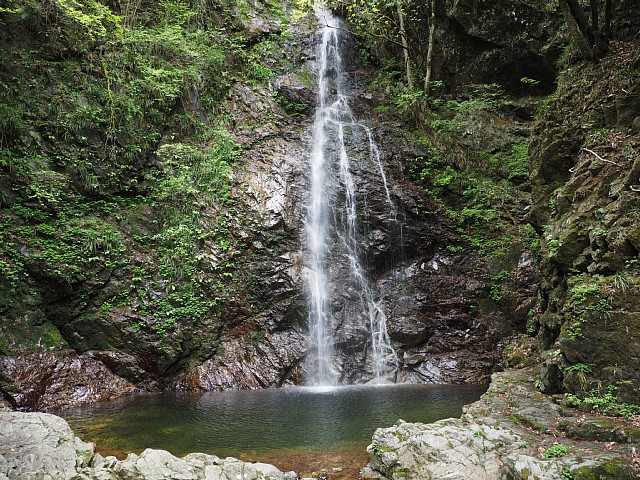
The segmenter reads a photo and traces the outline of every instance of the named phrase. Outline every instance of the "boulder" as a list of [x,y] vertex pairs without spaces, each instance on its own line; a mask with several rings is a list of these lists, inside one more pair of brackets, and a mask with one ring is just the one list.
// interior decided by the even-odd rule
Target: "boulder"
[[299,477],[293,472],[282,472],[272,465],[260,463],[251,464],[230,457],[225,459],[200,453],[195,453],[179,458],[164,450],[147,449],[139,455],[129,454],[125,460],[119,461],[116,457],[94,454],[93,445],[84,442],[74,435],[66,421],[62,418],[51,414],[11,412],[0,408],[0,480],[231,480],[295,480]]
[[93,446],[82,441],[74,435],[66,421],[59,417],[53,415],[41,413],[25,413],[0,411],[0,479],[2,474],[11,479],[27,479],[68,480],[75,476],[78,468],[87,465],[93,454]]
[[[399,421],[395,426],[377,429],[367,450],[372,456],[363,478],[370,479],[402,479],[497,480],[557,480],[561,478],[636,478],[632,467],[635,449],[630,446],[606,442],[589,441],[577,442],[573,440],[580,430],[572,425],[580,420],[536,390],[533,385],[533,374],[527,370],[513,370],[494,374],[490,388],[479,401],[466,407],[461,419],[444,419],[429,425]],[[607,430],[619,434],[615,438],[632,438],[634,429],[625,420],[619,420]],[[558,418],[566,424],[564,429],[573,433],[571,440],[556,429]],[[611,472],[611,476],[599,477],[603,472]],[[596,419],[587,419],[592,425]]]

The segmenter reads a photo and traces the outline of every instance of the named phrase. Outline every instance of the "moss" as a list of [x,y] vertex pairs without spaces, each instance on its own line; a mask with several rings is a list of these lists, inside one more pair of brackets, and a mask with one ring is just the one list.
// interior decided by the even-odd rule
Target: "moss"
[[610,420],[605,418],[599,419],[592,419],[582,422],[572,423],[566,426],[564,430],[567,432],[567,436],[571,438],[581,440],[604,441],[618,441],[618,437],[617,432],[615,432],[616,425]]
[[395,437],[399,439],[398,440],[402,442],[406,442],[409,438],[410,437],[406,434],[404,434],[396,430],[396,431],[393,432]]
[[518,413],[514,413],[509,416],[516,424],[531,428],[538,432],[543,433],[547,433],[549,429],[535,420],[527,417]]
[[637,472],[624,459],[618,458],[593,466],[585,466],[570,470],[573,476],[573,480],[599,480],[604,479],[627,480],[633,480],[637,479]]
[[46,322],[46,323],[42,325],[42,336],[43,342],[46,347],[58,347],[65,346],[66,342],[57,328],[50,322]]

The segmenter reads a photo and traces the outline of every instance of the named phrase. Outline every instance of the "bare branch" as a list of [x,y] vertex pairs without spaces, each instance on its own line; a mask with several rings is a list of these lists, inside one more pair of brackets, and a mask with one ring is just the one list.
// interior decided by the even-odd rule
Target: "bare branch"
[[583,150],[594,155],[595,157],[604,162],[609,163],[622,167],[623,165],[620,164],[616,162],[608,160],[602,157],[595,152],[591,150],[586,148],[582,148],[582,150]]
[[[364,32],[364,34],[375,38],[379,38],[399,46],[404,49],[408,48],[399,41],[394,40],[386,36],[373,33],[369,32]],[[333,25],[329,25],[325,19],[324,25],[328,28],[333,28],[338,30],[343,31],[355,36],[361,35],[349,29]]]

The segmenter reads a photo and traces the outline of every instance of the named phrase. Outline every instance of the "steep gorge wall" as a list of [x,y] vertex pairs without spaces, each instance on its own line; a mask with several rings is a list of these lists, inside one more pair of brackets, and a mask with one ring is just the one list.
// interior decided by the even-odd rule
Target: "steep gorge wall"
[[[263,56],[285,43],[296,53],[306,46],[280,34],[284,22],[279,5],[216,5],[199,12],[170,3],[140,12],[138,29],[119,31],[114,17],[87,10],[97,24],[74,24],[78,17],[58,11],[58,22],[76,27],[61,34],[52,16],[22,4],[23,14],[3,13],[3,74],[5,123],[2,166],[2,345],[3,385],[24,407],[35,408],[107,398],[136,390],[163,388],[174,375],[215,355],[239,338],[244,347],[256,344],[276,319],[289,327],[305,321],[295,307],[281,308],[273,299],[295,297],[299,289],[280,265],[293,266],[296,261],[285,256],[299,248],[299,215],[292,219],[291,206],[279,203],[292,180],[286,171],[271,179],[282,157],[299,158],[304,148],[299,142],[267,144],[277,131],[282,137],[300,132],[288,116],[310,107],[302,97],[297,104],[277,103],[276,90],[266,88],[269,78],[292,67],[282,56],[262,66]],[[304,339],[300,332],[289,359],[269,368],[278,373],[263,386],[278,383],[299,359]],[[262,142],[266,145],[250,161],[240,156]],[[260,152],[280,152],[265,168]],[[104,23],[112,29],[99,38],[94,35]],[[80,43],[88,27],[94,42]],[[261,318],[267,302],[274,315]]]
[[[307,181],[308,131],[315,104],[313,26],[307,19],[290,25],[279,5],[219,5],[211,11],[186,11],[182,17],[165,5],[158,18],[140,12],[146,23],[131,37],[118,32],[118,22],[109,15],[97,14],[103,38],[83,31],[71,15],[58,14],[61,20],[81,30],[61,34],[43,12],[24,5],[26,17],[4,12],[3,65],[14,62],[13,75],[3,74],[3,108],[7,114],[2,165],[2,353],[3,391],[25,408],[39,408],[103,399],[134,391],[163,388],[205,389],[260,388],[298,382],[303,380],[307,325],[303,235]],[[409,161],[425,156],[391,115],[387,123],[371,124],[379,142],[392,193],[402,219],[389,231],[381,182],[370,166],[361,166],[360,202],[366,200],[372,213],[364,220],[367,272],[389,317],[389,331],[401,361],[399,380],[442,383],[484,382],[499,361],[499,342],[504,331],[491,312],[476,306],[489,287],[481,258],[470,250],[449,247],[466,243],[457,227],[430,196],[413,184]],[[368,68],[352,52],[355,113],[362,118],[380,117],[374,107],[386,101],[365,91],[355,71]],[[336,292],[335,309],[348,302],[347,292]],[[135,42],[153,46],[148,58]],[[220,6],[229,29],[220,31]],[[356,382],[363,376],[356,368],[347,378]],[[37,39],[49,37],[49,46]]]
[[[127,41],[55,36],[56,24],[38,23],[41,12],[30,12],[30,24],[4,13],[3,65],[15,64],[13,77],[3,73],[5,122],[0,183],[3,229],[2,242],[2,386],[25,407],[36,408],[94,400],[146,389],[170,388],[193,389],[262,388],[304,381],[307,321],[304,232],[308,178],[309,132],[315,106],[315,26],[308,16],[292,23],[280,4],[217,5],[177,24],[157,19],[156,28],[189,42],[194,32],[207,38],[205,52],[182,51],[170,39],[154,53],[182,68],[196,59],[196,71],[175,72],[178,83],[149,82],[150,68],[170,67],[150,64]],[[400,359],[399,381],[446,383],[484,382],[500,364],[503,338],[516,332],[536,333],[547,352],[541,378],[547,391],[586,389],[583,378],[564,369],[570,364],[589,365],[588,387],[600,380],[634,382],[635,355],[614,357],[605,338],[617,345],[623,331],[635,331],[637,232],[628,214],[635,211],[636,94],[630,74],[638,67],[635,44],[617,44],[608,63],[575,71],[562,80],[577,87],[557,92],[537,125],[531,150],[533,207],[526,219],[531,187],[516,157],[529,137],[528,123],[537,100],[527,95],[552,88],[560,44],[558,11],[521,1],[513,11],[503,3],[455,2],[438,8],[434,80],[442,80],[458,104],[436,112],[451,121],[455,142],[437,142],[408,132],[409,120],[396,115],[384,89],[366,90],[376,75],[354,50],[350,54],[354,113],[369,123],[379,143],[398,217],[390,219],[378,173],[369,165],[359,165],[359,198],[372,212],[362,220],[367,271],[388,320],[389,333]],[[543,234],[543,279],[540,306],[532,311],[539,277],[528,220]],[[497,100],[470,84],[496,82],[522,97]],[[382,59],[399,57],[390,46],[374,42],[367,47]],[[350,293],[336,288],[334,309],[344,310]],[[540,81],[538,90],[518,84],[522,75]],[[356,382],[367,376],[357,366],[344,377]],[[49,48],[35,39],[43,31],[55,40]],[[490,172],[481,180],[468,174],[476,169]],[[342,356],[355,348],[344,336]],[[586,91],[593,91],[589,107],[581,104]],[[584,327],[604,320],[605,330]],[[608,71],[622,72],[605,85]],[[145,73],[126,71],[127,61]],[[142,89],[127,92],[124,80]],[[634,390],[622,382],[619,387],[632,396]],[[606,144],[614,158],[596,148]],[[139,105],[125,103],[132,98],[144,98]],[[111,117],[117,103],[122,118]],[[611,182],[609,191],[593,189]]]
[[[529,151],[531,166],[530,185],[525,183],[519,188],[531,189],[531,208],[515,209],[514,221],[530,222],[541,239],[541,273],[529,273],[530,285],[541,278],[540,298],[527,314],[526,331],[538,341],[525,341],[505,363],[518,364],[528,355],[528,362],[542,362],[540,381],[545,392],[571,392],[580,396],[603,395],[609,386],[626,401],[636,400],[638,387],[637,366],[637,263],[638,103],[637,87],[638,21],[633,2],[623,1],[613,3],[610,53],[598,63],[579,60],[585,53],[578,48],[559,6],[553,2],[437,2],[433,18],[427,1],[416,11],[407,6],[407,34],[410,47],[426,36],[431,20],[435,24],[432,80],[444,82],[444,87],[436,86],[434,96],[443,90],[453,97],[470,98],[471,84],[497,82],[513,95],[522,97],[510,106],[522,122],[538,111]],[[466,130],[455,141],[471,150],[502,136],[489,120],[468,127],[474,140],[465,140]],[[379,39],[370,39],[368,45],[383,65],[388,58],[395,58],[397,71],[402,72],[402,55],[397,46]],[[419,78],[425,67],[427,50],[414,48],[418,53],[412,58],[415,75]],[[456,192],[443,200],[455,209],[466,208],[468,199]],[[523,101],[528,95],[556,90],[554,94],[536,106],[535,100]],[[427,129],[437,125],[442,110],[430,105],[436,115],[426,118]],[[541,82],[529,90],[522,76]],[[446,121],[455,121],[460,114],[445,110]],[[502,257],[496,262],[510,271],[508,258]],[[439,177],[427,186],[433,191],[443,179]],[[470,171],[473,167],[453,165],[455,170]],[[455,152],[449,152],[450,164],[455,164]]]

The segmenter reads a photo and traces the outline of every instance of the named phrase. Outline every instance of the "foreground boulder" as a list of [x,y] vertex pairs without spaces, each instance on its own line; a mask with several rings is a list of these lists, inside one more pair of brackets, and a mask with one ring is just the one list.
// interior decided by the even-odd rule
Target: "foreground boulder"
[[0,480],[191,480],[295,480],[299,477],[293,472],[284,473],[271,465],[259,463],[251,464],[232,458],[221,459],[215,456],[196,453],[179,458],[166,451],[147,449],[139,455],[131,454],[123,461],[110,456],[105,458],[94,452],[93,445],[84,442],[75,436],[65,420],[57,416],[43,413],[21,413],[0,410]]
[[368,450],[373,456],[363,478],[417,480],[434,479],[461,480],[465,479],[484,480],[542,480],[602,478],[619,480],[640,478],[636,453],[639,446],[638,430],[628,420],[597,417],[565,408],[543,395],[534,388],[532,375],[524,371],[510,371],[494,375],[490,389],[478,402],[466,407],[462,419],[447,419],[427,425],[401,422],[392,427],[377,429]]
[[76,475],[77,469],[87,465],[93,454],[93,446],[83,442],[77,437],[73,433],[65,420],[53,415],[38,413],[22,413],[1,411],[0,416],[0,479],[28,479],[43,478],[52,480],[69,479]]

